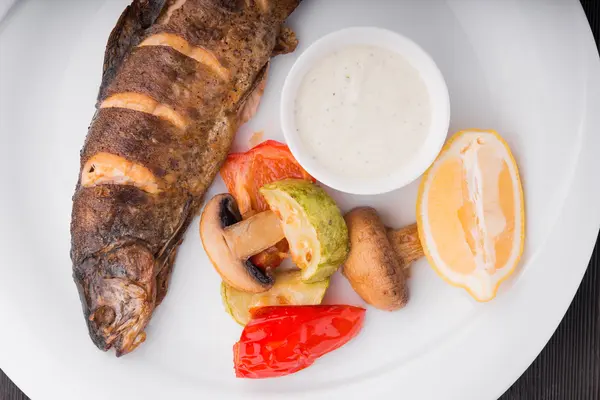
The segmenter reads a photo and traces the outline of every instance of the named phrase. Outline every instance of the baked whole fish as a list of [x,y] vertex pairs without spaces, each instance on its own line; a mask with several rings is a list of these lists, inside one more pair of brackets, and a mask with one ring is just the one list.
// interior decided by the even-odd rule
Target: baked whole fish
[[96,113],[90,126],[81,155],[81,169],[73,200],[71,228],[73,273],[92,341],[103,351],[115,347],[117,356],[129,353],[145,340],[145,329],[156,307],[166,294],[176,252],[183,234],[201,205],[203,196],[225,160],[237,130],[254,112],[263,89],[270,58],[276,54],[293,51],[296,41],[293,32],[281,25],[301,0],[134,0],[121,16],[108,41]]

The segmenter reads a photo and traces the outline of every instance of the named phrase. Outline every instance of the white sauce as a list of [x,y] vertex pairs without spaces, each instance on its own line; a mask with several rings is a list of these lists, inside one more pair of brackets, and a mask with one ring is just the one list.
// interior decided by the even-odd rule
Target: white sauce
[[418,71],[401,55],[383,48],[362,45],[347,47],[329,55],[316,64],[305,76],[298,91],[295,107],[296,126],[300,137],[318,163],[338,174],[349,177],[375,178],[389,175],[398,170],[415,155],[424,141],[429,130],[431,115],[429,93]]

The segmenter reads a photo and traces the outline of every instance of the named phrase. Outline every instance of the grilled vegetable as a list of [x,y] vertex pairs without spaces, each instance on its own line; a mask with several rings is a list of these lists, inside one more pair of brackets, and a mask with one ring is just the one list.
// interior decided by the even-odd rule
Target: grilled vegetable
[[[268,205],[259,191],[261,187],[269,183],[289,178],[305,179],[313,182],[315,181],[297,162],[286,145],[272,140],[268,140],[243,153],[230,154],[221,169],[220,173],[229,191],[237,201],[241,214],[246,218],[255,213],[264,211],[269,209]],[[251,258],[252,263],[263,268],[275,268],[285,259],[289,251],[287,240],[282,241]]]
[[315,283],[305,283],[301,281],[300,271],[294,270],[292,271],[279,271],[274,274],[275,284],[269,291],[256,294],[240,291],[230,286],[224,282],[222,283],[221,294],[226,310],[236,322],[245,325],[250,319],[250,309],[264,306],[285,305],[315,305],[320,304],[324,296],[329,285],[329,278]]
[[[369,304],[383,310],[392,311],[405,307],[409,298],[406,263],[411,262],[413,253],[415,259],[424,256],[414,225],[400,230],[387,230],[375,209],[368,207],[360,207],[354,209],[345,216],[350,235],[351,251],[343,267],[342,272],[356,292]],[[412,253],[395,251],[404,243],[394,239],[412,234]],[[408,250],[410,246],[406,244],[403,248]]]
[[273,286],[274,281],[269,272],[256,267],[248,258],[284,239],[284,234],[277,216],[268,210],[243,221],[235,200],[230,194],[221,194],[214,197],[208,202],[203,211],[200,224],[200,236],[205,250],[211,262],[224,281],[241,291],[252,293],[258,293],[267,291]]
[[345,305],[322,305],[320,306],[277,306],[257,308],[251,311],[252,320],[246,325],[239,341],[234,345],[234,366],[237,378],[265,378],[283,376],[299,371],[311,365],[320,357],[344,345],[359,333],[363,325],[366,309]]
[[271,54],[285,52],[296,45],[288,30],[282,31],[282,23],[301,0],[225,1],[221,0],[134,0],[121,16],[108,41],[96,114],[90,127],[81,156],[81,171],[74,195],[71,228],[73,273],[92,340],[102,351],[114,347],[118,356],[133,351],[145,338],[144,330],[155,308],[165,296],[176,253],[183,234],[201,205],[202,198],[226,158],[236,131],[254,110],[264,84]]
[[346,225],[337,206],[323,189],[307,181],[290,179],[267,185],[261,190],[272,209],[243,220],[236,201],[230,194],[219,194],[209,201],[203,211],[200,224],[200,235],[205,250],[215,269],[227,284],[241,291],[252,293],[260,293],[271,289],[274,283],[270,270],[265,271],[253,264],[250,257],[277,243],[286,237],[291,246],[292,258],[296,265],[303,270],[301,277],[305,282],[316,282],[327,278],[336,271],[347,255],[349,243]]
[[316,282],[332,275],[345,260],[349,251],[349,242],[348,229],[339,209],[334,201],[322,188],[304,180],[287,179],[264,186],[260,191],[272,210],[280,217],[285,235],[289,243],[292,260],[302,271],[302,279],[307,282]]

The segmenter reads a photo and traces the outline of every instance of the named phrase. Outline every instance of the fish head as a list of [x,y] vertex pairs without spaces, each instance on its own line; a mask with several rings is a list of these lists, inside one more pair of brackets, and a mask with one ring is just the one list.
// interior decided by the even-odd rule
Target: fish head
[[114,346],[117,357],[129,353],[145,340],[146,335],[144,330],[149,321],[155,306],[156,288],[154,255],[145,247],[140,245],[127,245],[90,258],[83,262],[80,268],[76,268],[74,277],[78,287],[90,336],[99,349],[106,351]]

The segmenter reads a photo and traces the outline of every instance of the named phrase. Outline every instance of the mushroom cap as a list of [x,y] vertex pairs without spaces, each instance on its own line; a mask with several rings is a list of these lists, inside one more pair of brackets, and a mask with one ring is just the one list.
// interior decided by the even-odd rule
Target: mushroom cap
[[406,272],[402,265],[397,258],[395,251],[388,239],[386,228],[375,210],[369,207],[361,207],[352,210],[344,217],[348,227],[350,239],[350,253],[342,269],[342,273],[348,280],[355,291],[369,304],[379,309],[391,311],[404,307],[408,301],[408,293]]
[[251,263],[250,259],[239,259],[228,245],[224,237],[224,232],[227,227],[236,224],[242,220],[236,201],[230,194],[221,194],[212,198],[205,206],[200,223],[200,234],[204,248],[214,267],[228,285],[245,292],[258,293],[269,290],[275,284],[272,276]]

